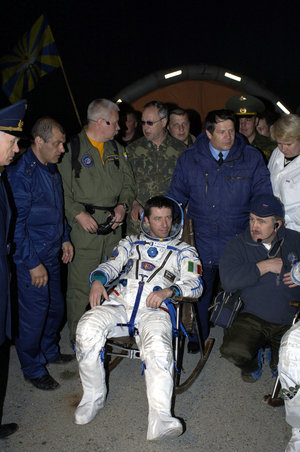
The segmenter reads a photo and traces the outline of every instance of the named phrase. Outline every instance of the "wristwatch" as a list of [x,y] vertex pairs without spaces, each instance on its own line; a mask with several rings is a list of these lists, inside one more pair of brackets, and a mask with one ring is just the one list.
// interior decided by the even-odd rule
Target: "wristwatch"
[[119,204],[123,207],[126,213],[129,211],[129,208],[127,204],[125,203],[124,203]]

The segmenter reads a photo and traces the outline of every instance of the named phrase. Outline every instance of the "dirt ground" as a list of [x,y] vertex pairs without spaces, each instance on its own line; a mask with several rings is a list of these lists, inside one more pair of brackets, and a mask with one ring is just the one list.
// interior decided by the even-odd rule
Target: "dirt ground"
[[[15,349],[11,349],[10,373],[3,422],[16,422],[20,425],[18,432],[0,442],[0,452],[111,452],[116,451],[127,452],[172,452],[182,451],[221,452],[283,452],[291,433],[291,429],[285,422],[284,407],[273,408],[261,402],[263,395],[270,393],[274,382],[270,370],[265,363],[262,378],[254,384],[248,384],[241,381],[239,369],[220,357],[219,349],[222,339],[222,330],[217,327],[210,332],[216,341],[208,362],[195,383],[184,393],[176,397],[175,414],[185,422],[186,430],[182,436],[176,439],[162,442],[150,442],[146,440],[147,420],[147,406],[144,377],[141,376],[141,365],[139,361],[123,360],[117,368],[111,373],[109,381],[109,391],[106,405],[89,425],[81,426],[75,425],[73,418],[74,410],[81,397],[81,388],[76,360],[66,365],[49,365],[49,371],[61,385],[56,391],[41,391],[24,381]],[[62,352],[72,352],[69,345],[67,326],[62,333],[61,346]],[[197,355],[187,355],[188,359],[187,369],[195,360]]]

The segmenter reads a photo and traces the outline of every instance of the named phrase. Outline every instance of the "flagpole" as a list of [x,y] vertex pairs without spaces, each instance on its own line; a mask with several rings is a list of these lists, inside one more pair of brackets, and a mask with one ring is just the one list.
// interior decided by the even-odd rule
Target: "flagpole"
[[74,98],[72,94],[70,86],[68,82],[68,81],[60,56],[59,57],[60,64],[65,81],[73,106],[79,124],[82,129],[82,123],[80,118],[79,113],[76,106]]

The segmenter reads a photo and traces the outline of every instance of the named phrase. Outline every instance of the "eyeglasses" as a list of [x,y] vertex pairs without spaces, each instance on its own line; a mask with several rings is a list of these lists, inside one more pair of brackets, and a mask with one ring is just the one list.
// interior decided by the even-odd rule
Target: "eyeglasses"
[[146,124],[150,126],[152,126],[156,123],[160,121],[166,117],[165,115],[164,117],[163,117],[156,121],[145,121],[141,120],[142,127],[143,126],[147,125]]
[[[101,117],[97,118],[99,119],[103,119],[101,120],[105,121],[106,125],[110,125],[111,124],[110,121],[108,121],[105,119]],[[99,120],[89,119],[88,120],[88,121],[95,122],[96,122]]]

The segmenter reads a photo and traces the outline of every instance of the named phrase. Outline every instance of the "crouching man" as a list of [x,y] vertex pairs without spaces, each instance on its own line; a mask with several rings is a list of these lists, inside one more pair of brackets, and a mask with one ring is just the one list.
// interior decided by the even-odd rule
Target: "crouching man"
[[240,290],[244,306],[226,335],[220,349],[221,355],[240,368],[242,379],[249,383],[255,382],[260,376],[262,371],[261,353],[263,348],[267,346],[271,348],[270,365],[272,371],[276,371],[278,360],[278,353],[281,337],[289,329],[296,311],[294,307],[290,306],[290,301],[300,299],[300,288],[291,280],[291,271],[293,264],[300,258],[300,234],[284,227],[284,215],[282,206],[279,200],[272,195],[265,194],[253,199],[250,208],[250,224],[247,230],[230,240],[227,244],[220,261],[220,274],[223,287],[227,291],[233,292]]
[[[76,339],[76,351],[84,394],[75,414],[75,423],[85,424],[91,421],[105,404],[106,392],[104,365],[98,353],[104,346],[107,338],[122,336],[129,334],[135,337],[144,364],[149,410],[147,440],[153,440],[178,437],[183,432],[181,421],[171,415],[171,401],[173,390],[173,370],[174,366],[172,344],[172,326],[169,314],[163,308],[165,299],[178,295],[197,298],[202,294],[201,266],[196,250],[180,240],[183,223],[181,208],[171,199],[161,196],[157,196],[147,201],[141,221],[141,235],[127,237],[119,242],[108,262],[100,264],[90,275],[91,286],[90,299],[91,310],[85,313],[78,324]],[[123,269],[119,283],[109,296],[104,286],[117,278]],[[180,212],[180,221],[176,222],[177,212]],[[104,302],[100,304],[103,296]]]

